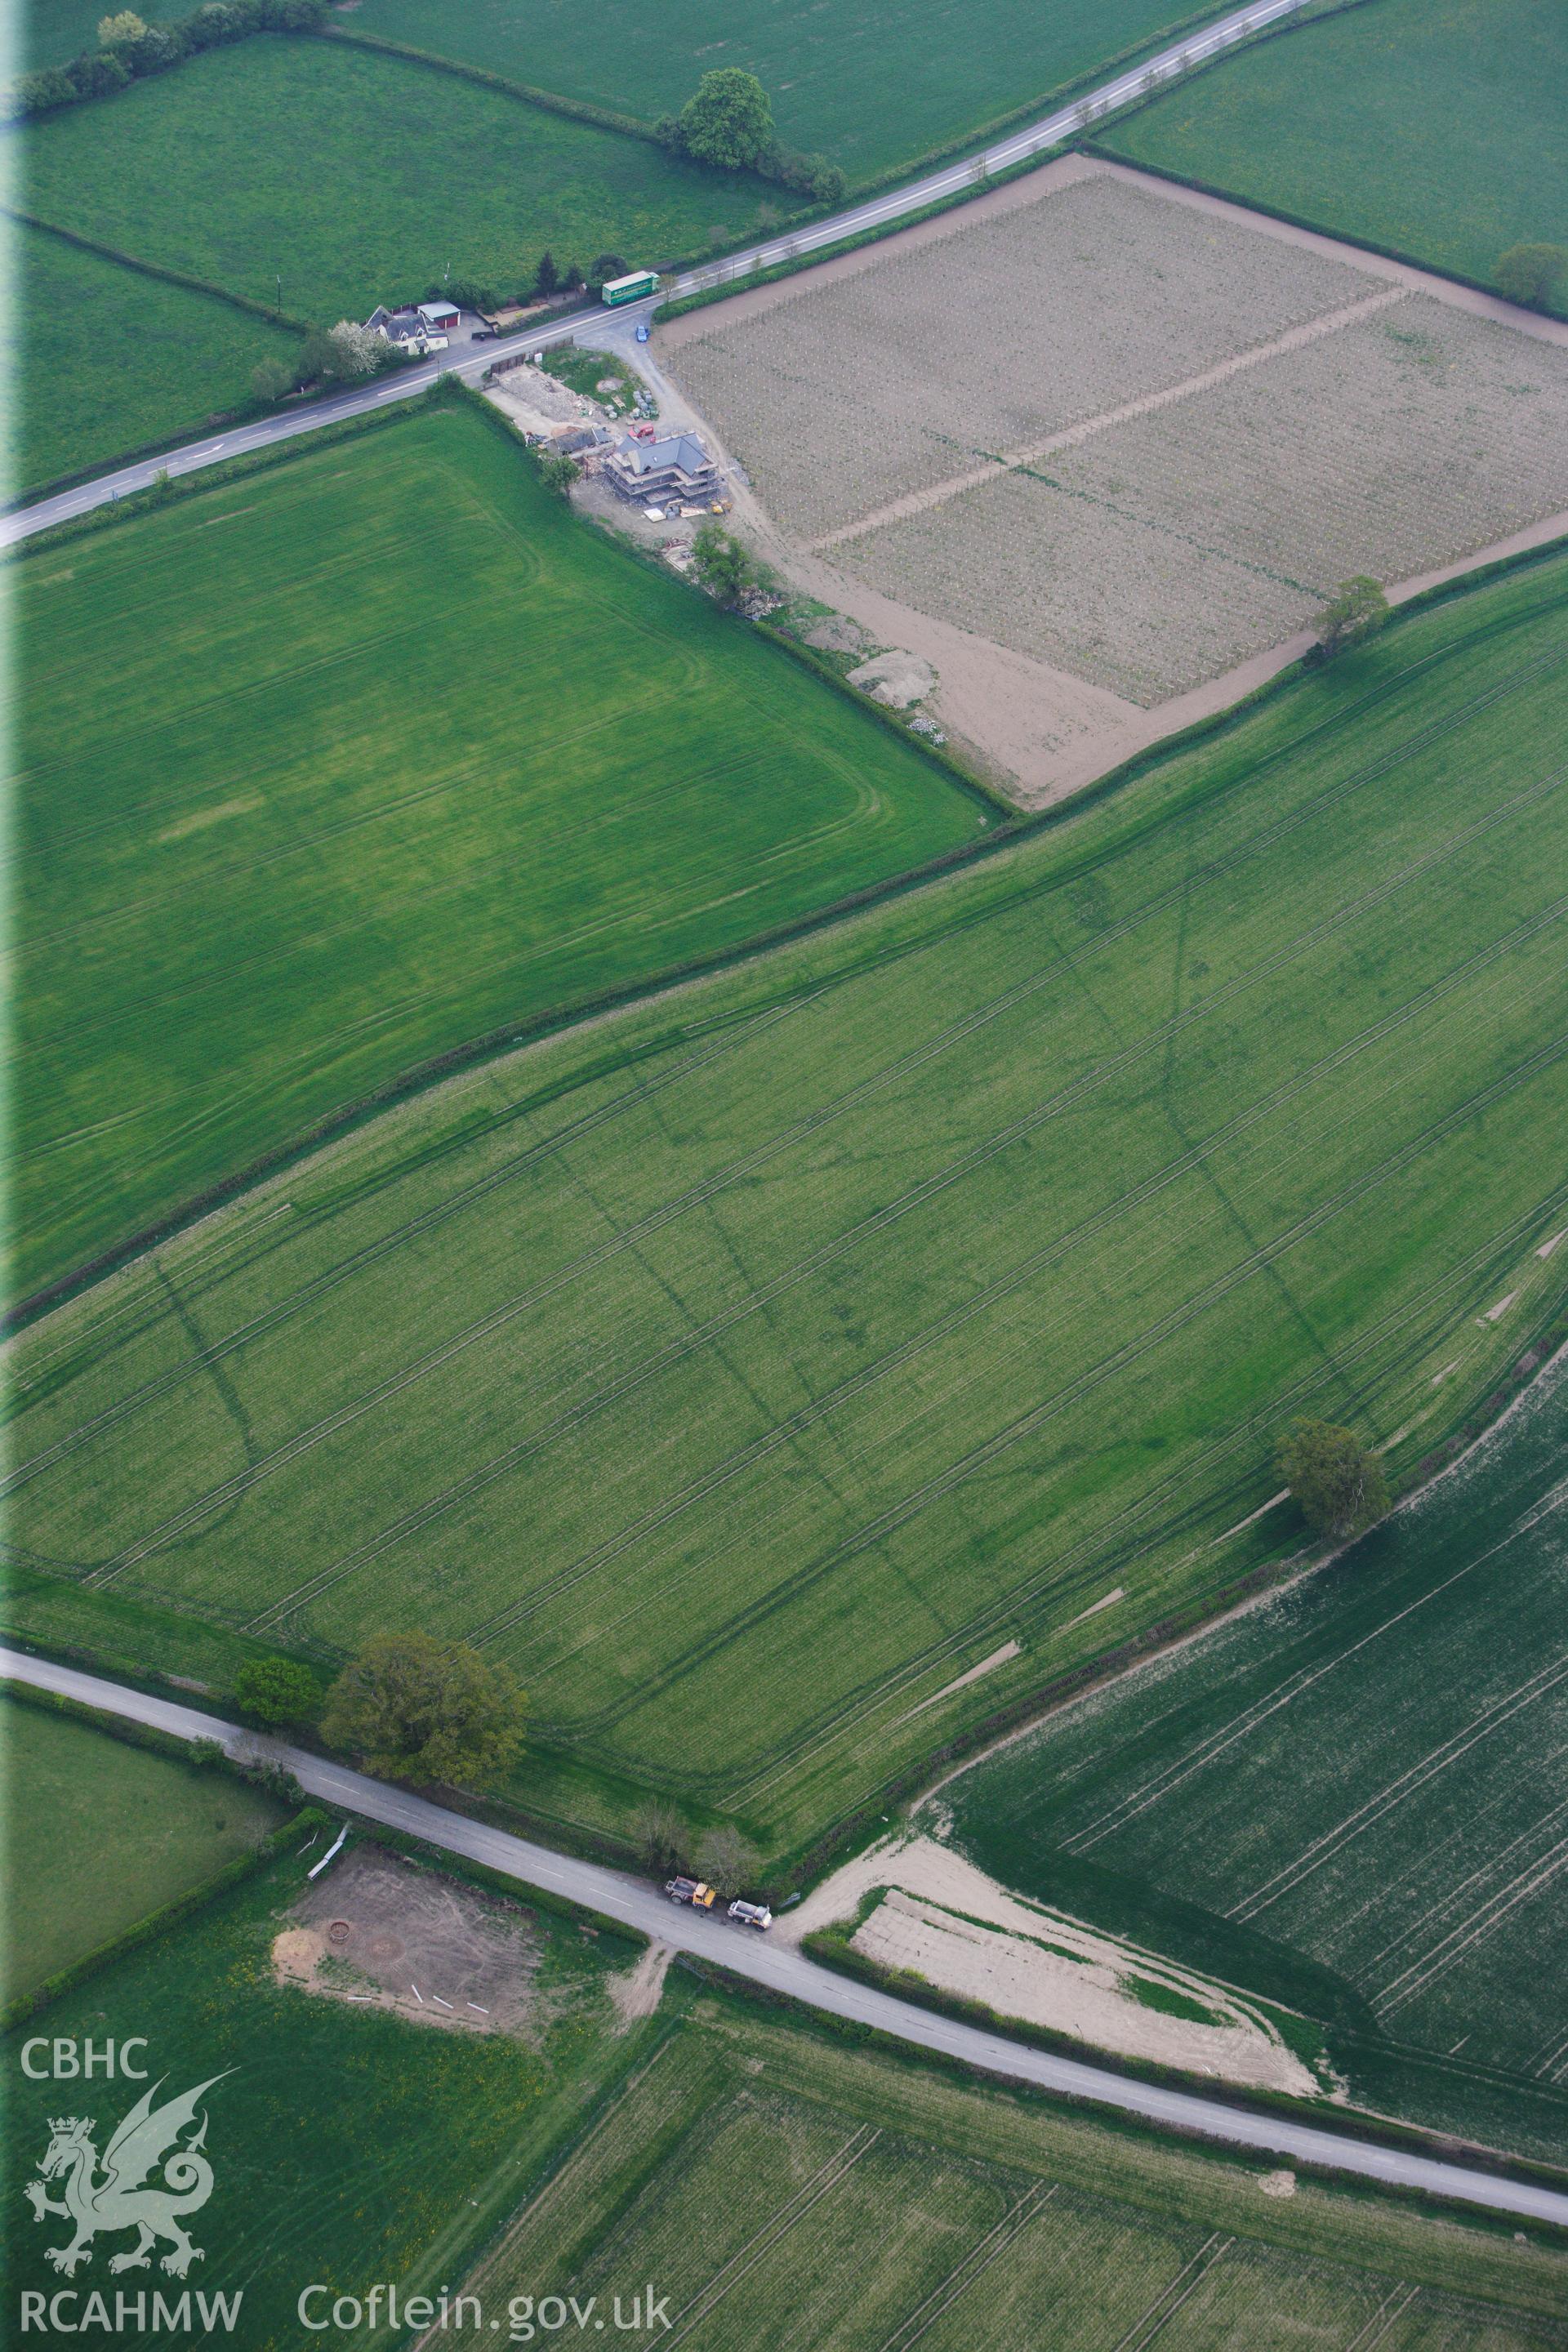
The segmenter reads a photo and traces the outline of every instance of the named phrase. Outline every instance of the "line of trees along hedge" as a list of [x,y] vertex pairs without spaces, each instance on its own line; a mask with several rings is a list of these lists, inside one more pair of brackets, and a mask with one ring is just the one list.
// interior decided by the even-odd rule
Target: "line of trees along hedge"
[[127,1929],[47,1978],[27,1992],[16,1996],[0,2012],[0,2030],[9,2029],[42,2009],[88,1978],[258,1873],[283,1853],[301,1831],[320,1829],[330,1818],[321,1807],[306,1806],[247,1853],[243,1853],[209,1878],[151,1913]]
[[317,33],[325,25],[330,0],[208,0],[185,18],[150,23],[130,9],[105,16],[99,25],[99,48],[83,53],[66,67],[43,68],[23,76],[10,86],[4,103],[7,120],[21,120],[118,92],[134,80],[167,71],[195,54],[264,33]]
[[803,155],[783,147],[777,137],[769,97],[757,77],[740,68],[721,68],[704,72],[694,93],[678,116],[662,116],[653,126],[653,136],[675,153],[719,171],[750,171],[822,204],[842,202],[848,186],[843,169],[820,155]]

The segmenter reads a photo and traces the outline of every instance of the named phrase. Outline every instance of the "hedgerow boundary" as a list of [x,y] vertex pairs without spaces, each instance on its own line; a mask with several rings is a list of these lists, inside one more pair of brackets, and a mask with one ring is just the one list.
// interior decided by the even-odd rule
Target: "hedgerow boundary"
[[[185,1202],[0,1313],[0,1334],[11,1335],[213,1211],[404,1101],[418,1097],[465,1069],[631,1004],[654,1001],[698,979],[739,967],[779,947],[837,927],[857,912],[894,900],[1074,820],[1080,813],[1121,793],[1167,758],[1224,736],[1282,694],[1305,673],[1298,661],[1229,707],[1146,747],[1063,803],[1032,814],[1018,814],[980,838],[705,957],[687,959],[655,974],[498,1027],[417,1063],[287,1139]],[[476,401],[503,437],[521,441],[513,426],[479,395],[448,374],[396,409],[380,409],[267,451],[185,477],[42,532],[9,551],[13,561],[53,551],[89,532],[115,527],[170,500],[189,498],[284,464],[361,432],[387,429],[439,404]],[[1568,534],[1427,590],[1396,609],[1390,628],[1506,575],[1554,560],[1568,550]],[[950,779],[991,800],[989,790],[935,747],[921,744],[921,754]],[[825,664],[821,674],[838,690],[864,702]],[[792,657],[812,664],[808,650],[791,646]]]
[[[925,206],[767,268],[660,304],[654,322],[666,323],[737,294],[780,281],[822,263],[843,257],[940,215],[1075,152],[1130,171],[1142,172],[1394,260],[1495,296],[1496,289],[1397,251],[1156,165],[1121,155],[1085,131],[994,172],[988,171]],[[857,200],[901,183],[910,175],[963,157],[977,142],[983,144],[1027,121],[1052,101],[1070,97],[1073,89],[1095,83],[1102,73],[1142,53],[1142,48],[1122,53],[1100,68],[952,144],[855,187]],[[1194,66],[1194,72],[1219,65],[1271,39],[1300,31],[1330,16],[1376,4],[1376,0],[1322,0],[1322,5],[1268,26]],[[1180,85],[1167,78],[1118,103],[1103,121],[1121,123]],[[1224,11],[1210,11],[1168,28],[1160,40],[1198,26]],[[723,267],[707,260],[692,267]]]
[[[752,270],[685,297],[673,298],[660,304],[653,314],[654,324],[668,323],[693,311],[769,285],[884,241],[901,231],[915,227],[1037,171],[1083,147],[1081,139],[1075,138],[1029,156],[940,196],[920,209],[848,235],[834,243],[790,257],[762,270]],[[700,265],[722,268],[722,262]]]
[[[821,1966],[927,2011],[1048,2053],[1082,2061],[1089,2050],[1096,2066],[1127,2079],[1215,2097],[1214,2077],[1141,2062],[994,2011],[983,2002],[948,1992],[912,1970],[890,1969],[853,1948],[847,1934],[829,1927],[805,1936],[802,1948]],[[1402,2123],[1373,2110],[1312,2101],[1228,2082],[1221,2087],[1226,2105],[1265,2117],[1282,2118],[1359,2140],[1447,2161],[1459,2161],[1499,2178],[1527,2180],[1557,2191],[1568,2184],[1568,2171],[1455,2135]],[[1300,2162],[1296,2168],[1338,2180],[1331,2168]],[[694,1957],[683,1954],[678,1958],[686,1965]]]
[[[1205,4],[1178,16],[1152,34],[1101,58],[1095,65],[937,145],[849,184],[848,197],[859,201],[958,160],[1023,126],[1047,110],[1177,39],[1198,31],[1229,13],[1235,0],[1205,0]],[[571,119],[659,145],[653,122],[592,101],[574,99],[433,51],[333,23],[321,26],[316,37],[384,53],[492,89]],[[1194,70],[1229,57],[1236,50],[1324,15],[1370,4],[1370,0],[1319,0],[1315,10],[1304,9],[1283,26],[1270,25],[1211,58],[1198,60]],[[1117,114],[1147,102],[1142,94]]]
[[[805,1847],[782,1855],[773,1874],[810,1887],[872,1843],[890,1812],[910,1811],[947,1779],[989,1749],[1023,1735],[1064,1706],[1100,1690],[1127,1672],[1217,1626],[1264,1592],[1326,1567],[1344,1547],[1302,1547],[1298,1543],[1237,1577],[1194,1596],[1129,1638],[1089,1657],[962,1727],[917,1763],[890,1777]],[[1481,1401],[1460,1408],[1447,1433],[1394,1489],[1394,1504],[1407,1500],[1447,1469],[1502,1417],[1568,1339],[1568,1307],[1560,1299],[1528,1339],[1508,1376]]]
[[[420,1094],[462,1069],[571,1026],[732,966],[965,865],[1001,843],[1014,841],[1033,826],[952,757],[916,737],[779,633],[769,631],[772,640],[862,711],[870,710],[945,781],[1005,820],[985,835],[727,948],[673,964],[647,979],[604,990],[496,1028],[416,1064],[312,1124],[189,1201],[11,1307],[0,1320],[0,1329],[13,1332],[216,1208],[402,1100]],[[29,539],[9,552],[17,561],[51,553],[96,530],[112,529],[167,505],[244,480],[369,430],[388,428],[438,405],[474,405],[496,433],[522,450],[521,437],[493,405],[449,373],[396,408],[378,409],[258,454],[172,479],[161,488],[140,492]],[[733,615],[730,625],[748,629],[756,625]]]
[[[614,137],[631,138],[666,152],[650,127],[630,118],[510,80],[491,72],[385,39],[326,26],[310,37],[331,40],[349,48],[456,79],[501,96],[518,106],[533,107]],[[314,322],[301,320],[210,281],[156,264],[19,209],[0,205],[0,215],[9,209],[26,225],[48,231],[99,256],[225,301],[275,324],[306,334]],[[676,274],[706,267],[712,256],[707,251],[667,258],[657,266],[662,274]],[[794,231],[828,215],[836,205],[809,203],[788,215],[788,227]],[[715,174],[721,181],[750,177],[775,193],[780,184],[752,173]],[[100,101],[89,98],[79,102],[90,106]]]
[[[1032,120],[1081,91],[1093,89],[1101,80],[1178,38],[1199,30],[1229,14],[1234,0],[1214,0],[1175,19],[1139,42],[1122,47],[1077,76],[1052,86],[1028,100],[946,142],[853,184],[853,196],[861,199],[963,158],[973,151],[1028,124]],[[1027,159],[1028,168],[1047,160],[1045,153]],[[1360,5],[1362,0],[1331,0],[1331,5]],[[984,184],[998,184],[1002,174],[992,175]],[[1235,53],[1228,47],[1219,54],[1222,58]],[[910,225],[902,219],[891,226]],[[1235,47],[1251,46],[1250,39]]]
[[[108,1966],[268,1867],[304,1831],[318,1831],[330,1820],[326,1810],[308,1802],[251,1850],[40,1982],[0,2009],[0,2032],[23,2021]],[[220,1750],[215,1755],[204,1751],[217,1743],[195,1742],[0,1674],[0,1694],[11,1702],[84,1723],[121,1742],[199,1769],[216,1767],[239,1779],[272,1787],[271,1777],[250,1774]]]
[[597,128],[661,146],[651,122],[589,101],[579,100],[505,77],[492,70],[392,39],[334,25],[324,25],[316,37],[388,56],[439,72]]
[[[1554,593],[1551,597],[1543,598],[1538,595],[1532,599],[1521,597],[1514,599],[1514,609],[1523,606],[1529,606],[1529,616],[1533,625],[1539,626],[1543,620],[1550,628],[1552,613],[1559,607]],[[855,941],[851,936],[837,951],[841,970],[855,953]],[[1468,633],[1460,635],[1458,641],[1461,646],[1474,644],[1480,633],[1476,627],[1473,617],[1466,616],[1469,621]],[[943,919],[941,902],[929,906],[924,920],[927,927],[934,921],[940,924]],[[1310,708],[1316,706],[1318,699],[1316,694],[1303,698]],[[613,1052],[615,1042],[613,1033],[606,1042]],[[700,1034],[701,1024],[698,1021],[691,1025]],[[685,1036],[692,1035],[692,1028],[689,1027],[681,1033]],[[1005,878],[998,876],[997,879],[1005,888]],[[1396,652],[1394,659],[1397,661],[1403,656]],[[1552,588],[1556,590],[1556,578],[1553,574]],[[814,1831],[818,1825],[814,1822],[810,1826]],[[1240,762],[1232,762],[1233,766],[1239,768]],[[1516,1349],[1520,1343],[1516,1339],[1514,1345]],[[1303,739],[1298,734],[1298,743]],[[605,1066],[601,1059],[600,1067]],[[1348,696],[1344,698],[1348,701],[1352,698]],[[1027,1674],[1031,1669],[1026,1668]]]
[[[16,489],[0,504],[0,512],[20,512],[47,498],[112,473],[128,465],[178,450],[200,434],[281,413],[273,404],[250,402],[237,409],[194,419],[170,433],[43,481]],[[302,335],[309,331],[303,322],[207,282],[147,261],[16,208],[0,205],[0,217],[8,217],[120,268],[258,317],[282,332]],[[287,413],[295,414],[328,394],[318,393],[293,396]]]
[[[1044,2087],[1026,2077],[990,2071],[941,2047],[914,2044],[879,2027],[815,2007],[796,1995],[745,1979],[704,1955],[682,1950],[673,1964],[713,1991],[741,2002],[789,2012],[806,2031],[899,2063],[904,2069],[934,2070],[973,2090],[1063,2108],[1136,2147],[1154,2136],[1201,2147],[1205,2158],[1258,2179],[1258,2152],[1208,2137],[1200,2127],[1165,2118],[1157,2126],[1079,2093]],[[1226,2085],[1224,2104],[1277,2120],[1280,2116],[1349,2137],[1469,2165],[1493,2175],[1561,2189],[1568,2176],[1524,2158],[1398,2125],[1384,2117],[1289,2102]],[[1296,2157],[1293,2169],[1361,2202],[1391,2199],[1451,2221],[1455,2208],[1429,2191],[1342,2173],[1331,2166]],[[857,1966],[841,1970],[932,2012],[994,2032],[999,2023],[993,2013],[901,1980],[889,1981],[857,1955]],[[1095,2048],[1092,2063],[1128,2080],[1189,2083],[1125,2063]],[[1512,2217],[1465,2204],[1465,2221],[1512,2239]],[[1004,2036],[1024,2045],[1047,2047],[1045,2034],[1006,2021]],[[1083,2043],[1064,2044],[1060,2054],[1084,2059]],[[1202,2078],[1203,2096],[1216,2096],[1212,2079]]]
[[82,233],[63,226],[18,206],[0,205],[0,215],[53,236],[65,243],[145,276],[221,302],[274,326],[303,335],[309,331],[310,323],[280,310],[172,267],[152,262]]
[[[1226,14],[1233,0],[1205,0],[1205,4],[1176,18],[1142,41],[1123,47],[1090,68],[944,142],[849,184],[849,196],[861,200],[954,160],[1028,122],[1048,108],[1185,34],[1195,31]],[[325,25],[317,37],[382,53],[456,77],[572,119],[662,146],[652,122],[588,100],[576,100],[438,53],[343,26]],[[1339,5],[1361,5],[1363,0],[1336,0]]]
[[303,436],[208,467],[199,467],[60,522],[16,543],[0,554],[0,573],[9,564],[54,554],[85,538],[215,489],[229,487],[367,431],[396,424],[453,396],[458,389],[454,378],[440,377],[395,409],[373,409],[314,428],[308,438]]
[[[389,1848],[427,1871],[457,1878],[482,1890],[577,1923],[589,1922],[598,1933],[625,1942],[632,1953],[644,1951],[649,1940],[639,1928],[386,1824],[306,1798],[289,1774],[265,1764],[254,1769],[230,1755],[217,1738],[189,1738],[8,1675],[0,1661],[0,1697],[89,1726],[125,1744],[200,1769],[218,1769],[249,1786],[264,1787],[301,1809],[254,1850],[47,1980],[48,1990],[22,1996],[0,2015],[0,2031],[121,1953],[223,1888],[254,1874],[288,1838],[303,1828],[321,1827],[337,1810],[352,1823],[351,1843],[362,1836]],[[522,1822],[534,1823],[520,1808],[437,1783],[422,1791],[448,1811],[517,1833]],[[624,1841],[589,1834],[583,1849],[587,1857],[624,1870],[630,1866],[631,1849]],[[289,1738],[326,1760],[342,1761],[321,1738],[295,1729]],[[34,1654],[64,1654],[30,1641],[25,1646]],[[142,1674],[134,1686],[151,1689],[156,1678]],[[214,1733],[231,1727],[226,1718],[214,1718]]]
[[[1331,226],[1276,205],[1256,195],[1240,195],[1234,190],[1146,160],[1124,154],[1093,138],[1080,142],[1081,152],[1096,160],[1174,184],[1234,206],[1421,271],[1425,275],[1465,287],[1501,302],[1506,300],[1494,284],[1381,242],[1341,226]],[[1376,0],[1347,0],[1347,5],[1373,5]],[[1552,315],[1526,311],[1526,317]]]

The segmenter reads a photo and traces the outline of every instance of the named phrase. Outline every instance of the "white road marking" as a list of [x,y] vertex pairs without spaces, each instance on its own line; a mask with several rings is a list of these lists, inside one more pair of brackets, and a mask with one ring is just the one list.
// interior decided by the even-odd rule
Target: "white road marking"
[[[676,278],[670,290],[678,299],[828,247],[882,222],[918,211],[969,185],[977,190],[989,175],[1047,150],[1155,83],[1177,81],[1187,66],[1214,57],[1305,5],[1305,0],[1268,0],[1268,5],[1238,12],[1191,41],[1174,46],[992,149],[804,231]],[[106,502],[119,492],[147,488],[158,468],[178,475],[197,469],[227,446],[247,450],[273,445],[434,382],[439,371],[425,370],[372,400],[336,401],[306,415],[273,419],[213,445],[175,451],[149,466],[0,517],[0,545],[12,544]],[[647,317],[657,302],[649,300],[607,311],[601,306],[541,329],[510,336],[489,347],[485,364],[559,341],[589,324]]]
[[1567,2228],[1568,2195],[1548,2186],[1421,2155],[1284,2115],[1256,2114],[1209,2096],[1117,2074],[1091,2063],[1056,2055],[982,2028],[948,2023],[913,2004],[838,1975],[762,1937],[742,1937],[722,1923],[678,1912],[652,1886],[599,1864],[570,1858],[353,1771],[327,1759],[268,1739],[187,1706],[0,1644],[0,1672],[189,1738],[219,1737],[236,1754],[266,1753],[293,1771],[307,1793],[488,1866],[523,1885],[546,1887],[649,1937],[705,1956],[776,1992],[921,2048],[949,2049],[980,2070],[1137,2115],[1143,2122]]

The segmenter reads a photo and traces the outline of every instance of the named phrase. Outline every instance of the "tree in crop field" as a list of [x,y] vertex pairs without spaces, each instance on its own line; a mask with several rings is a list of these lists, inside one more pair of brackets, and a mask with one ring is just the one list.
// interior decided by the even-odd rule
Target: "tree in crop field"
[[770,157],[776,142],[769,97],[755,76],[737,67],[706,71],[678,119],[679,142],[683,151],[696,160],[721,169],[753,169]]
[[1367,575],[1358,575],[1341,583],[1314,623],[1322,658],[1330,658],[1349,646],[1374,635],[1389,617],[1390,605],[1379,583]]
[[552,253],[546,248],[541,258],[535,276],[535,290],[540,298],[548,298],[556,291],[561,282],[561,274]]
[[640,1807],[636,1819],[635,1832],[639,1853],[648,1867],[657,1873],[678,1865],[687,1834],[684,1822],[675,1809],[663,1799],[650,1796]]
[[135,43],[146,34],[148,27],[143,19],[133,11],[126,9],[103,16],[98,25],[97,36],[100,46],[107,49],[120,43]]
[[1521,243],[1503,252],[1494,268],[1494,282],[1505,298],[1527,307],[1545,308],[1568,268],[1568,248],[1553,243]]
[[693,537],[691,571],[698,583],[728,607],[734,607],[748,594],[765,583],[765,573],[744,546],[712,520],[700,524]]
[[524,1697],[510,1670],[464,1644],[445,1645],[426,1633],[373,1635],[340,1676],[331,1694],[321,1728],[329,1744],[361,1757],[374,1769],[392,1778],[462,1786],[497,1780],[512,1766],[521,1744],[525,1713]]
[[1390,1500],[1382,1463],[1349,1428],[1301,1417],[1294,1421],[1278,1453],[1279,1470],[1310,1525],[1318,1532],[1340,1541],[1371,1524],[1387,1511]]
[[279,1656],[247,1662],[237,1673],[235,1686],[236,1698],[242,1710],[273,1728],[308,1722],[319,1712],[324,1696],[315,1675],[303,1663]]
[[724,1896],[735,1896],[753,1882],[759,1860],[754,1850],[733,1826],[727,1824],[706,1832],[700,1843],[697,1864],[702,1878]]

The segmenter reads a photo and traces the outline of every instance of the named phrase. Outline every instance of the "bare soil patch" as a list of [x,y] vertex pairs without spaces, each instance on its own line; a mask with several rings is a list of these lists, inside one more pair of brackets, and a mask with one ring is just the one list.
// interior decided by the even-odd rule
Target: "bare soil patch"
[[788,578],[884,646],[905,647],[937,671],[929,714],[990,778],[1027,807],[1057,802],[1150,744],[1236,702],[1300,656],[1326,591],[1350,572],[1371,571],[1397,600],[1568,528],[1568,328],[1465,288],[1119,166],[1072,156],[913,230],[659,328],[656,343],[703,425],[746,468],[736,516]]
[[964,1858],[928,1836],[885,1841],[833,1874],[774,1927],[788,1942],[854,1913],[867,1895],[880,1888],[882,1896],[854,1934],[853,1948],[889,1969],[910,1969],[940,1990],[984,2003],[1001,2015],[1078,2038],[1100,2048],[1189,2072],[1310,2098],[1322,2088],[1261,2007],[1192,1971],[1010,1893]]
[[549,434],[569,425],[609,422],[609,412],[598,402],[573,391],[567,384],[531,363],[521,361],[501,371],[485,388],[489,398],[525,432]]
[[374,1845],[363,1843],[303,1892],[293,1907],[296,1923],[275,1937],[271,1954],[276,1979],[326,1997],[378,2006],[448,2029],[532,2036],[542,2020],[535,1983],[543,1942],[528,1916],[506,1902],[436,1874],[424,1871]]
[[668,1969],[674,1956],[673,1947],[658,1942],[651,1944],[632,1968],[609,1979],[609,1990],[622,2033],[640,2019],[653,2014],[658,2007]]
[[799,537],[812,540],[984,461],[1165,387],[1374,290],[1347,264],[1275,245],[1231,224],[1200,225],[1131,182],[1093,173],[1040,186],[1034,202],[993,217],[960,215],[946,237],[838,281],[814,281],[779,309],[731,323],[729,314],[665,360],[747,470],[768,509]]
[[935,687],[935,675],[931,664],[917,655],[896,648],[864,663],[849,673],[849,682],[876,699],[894,709],[907,709],[923,700]]

